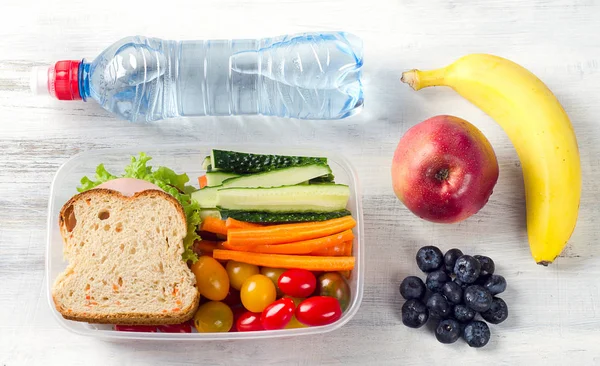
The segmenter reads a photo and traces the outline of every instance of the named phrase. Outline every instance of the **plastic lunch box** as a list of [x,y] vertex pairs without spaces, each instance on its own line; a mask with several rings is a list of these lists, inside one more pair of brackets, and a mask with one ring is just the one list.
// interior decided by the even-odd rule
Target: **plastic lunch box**
[[[324,333],[338,329],[348,322],[358,311],[363,296],[365,264],[362,207],[357,173],[348,160],[331,152],[318,149],[243,145],[228,146],[220,145],[172,145],[118,149],[107,149],[90,151],[78,154],[62,165],[55,175],[51,188],[49,201],[46,258],[47,295],[51,311],[60,325],[74,333],[106,339],[183,340],[222,340],[267,338]],[[93,177],[98,164],[103,163],[109,171],[115,174],[122,174],[124,166],[130,162],[130,158],[143,151],[151,157],[150,166],[166,166],[180,173],[186,172],[190,178],[190,184],[197,186],[196,178],[204,172],[201,165],[203,158],[209,154],[211,148],[225,149],[257,153],[314,156],[326,156],[338,183],[348,184],[351,192],[348,207],[357,222],[353,249],[353,254],[356,258],[356,265],[348,284],[352,292],[351,304],[340,320],[325,326],[285,330],[246,332],[214,333],[170,333],[149,333],[114,331],[111,325],[91,324],[66,320],[56,311],[51,296],[51,289],[57,275],[66,268],[67,263],[63,258],[63,245],[58,226],[58,220],[60,209],[69,198],[76,194],[80,179],[86,175]]]

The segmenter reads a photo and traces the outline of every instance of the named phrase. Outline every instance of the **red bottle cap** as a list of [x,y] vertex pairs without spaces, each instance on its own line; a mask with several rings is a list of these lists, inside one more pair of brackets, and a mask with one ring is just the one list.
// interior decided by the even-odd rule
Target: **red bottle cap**
[[62,100],[78,100],[82,99],[79,90],[79,81],[78,72],[81,61],[77,60],[65,60],[56,62],[54,69],[50,68],[49,73],[54,75],[49,75],[48,81],[50,94],[54,94],[57,99]]

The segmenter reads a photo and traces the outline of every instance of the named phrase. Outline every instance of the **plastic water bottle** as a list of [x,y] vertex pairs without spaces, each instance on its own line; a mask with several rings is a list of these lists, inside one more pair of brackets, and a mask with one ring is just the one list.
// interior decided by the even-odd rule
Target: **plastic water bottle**
[[340,119],[356,114],[363,107],[363,92],[361,80],[363,60],[362,41],[354,35],[343,32],[309,33],[256,40],[172,41],[136,36],[123,39],[109,47],[91,62],[74,60],[60,61],[53,66],[35,68],[32,73],[31,87],[34,94],[48,94],[60,100],[94,100],[107,110],[122,118],[132,121],[152,121],[181,116],[263,115],[307,119]]

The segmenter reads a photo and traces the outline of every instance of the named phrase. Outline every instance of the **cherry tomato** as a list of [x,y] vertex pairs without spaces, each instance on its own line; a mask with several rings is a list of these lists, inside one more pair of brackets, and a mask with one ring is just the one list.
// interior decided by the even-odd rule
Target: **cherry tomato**
[[212,301],[198,307],[198,310],[194,316],[194,324],[197,331],[202,333],[219,332],[228,332],[231,328],[233,324],[233,312],[227,305],[221,302]]
[[225,268],[216,260],[209,256],[201,256],[196,263],[192,265],[191,269],[196,278],[197,286],[200,294],[210,300],[217,301],[224,300],[229,291],[229,279]]
[[239,318],[236,323],[236,327],[239,332],[253,331],[257,331],[264,330],[260,320],[261,316],[261,313],[256,313],[248,311],[242,314]]
[[239,305],[231,308],[233,313],[233,324],[229,332],[238,332],[237,326],[237,322],[241,316],[247,312],[247,311],[241,304]]
[[158,327],[154,326],[142,325],[115,325],[115,327],[114,327],[116,331],[139,332],[156,332]]
[[272,280],[276,288],[278,298],[282,296],[283,296],[283,291],[282,293],[280,289],[278,283],[279,277],[288,269],[280,269],[276,268],[262,267],[260,271],[263,275],[267,276],[268,278]]
[[294,315],[291,319],[289,323],[286,325],[284,329],[290,329],[305,328],[309,326],[300,323]]
[[233,261],[228,261],[226,265],[227,274],[228,274],[231,287],[237,290],[240,290],[245,280],[251,276],[259,273],[258,266],[250,264]]
[[289,269],[280,276],[278,282],[279,287],[284,294],[294,297],[302,298],[310,296],[314,291],[316,287],[316,279],[313,273],[307,270],[301,269]]
[[303,298],[298,298],[285,295],[284,298],[288,298],[292,300],[294,303],[296,308],[302,301],[306,300]]
[[191,333],[191,324],[188,322],[180,324],[165,325],[158,326],[158,330],[165,333]]
[[306,325],[313,326],[318,326],[330,324],[341,318],[342,311],[338,300],[332,297],[324,296],[314,296],[303,301],[297,308],[295,314],[298,321]]
[[244,282],[240,292],[242,303],[247,310],[254,312],[260,313],[270,304],[276,299],[276,290],[272,281],[264,275],[257,274],[250,277]]
[[294,314],[295,306],[294,301],[289,298],[283,298],[274,302],[265,308],[262,313],[260,318],[263,328],[267,330],[283,329],[290,321]]
[[328,296],[336,298],[339,302],[343,312],[348,308],[350,302],[351,292],[348,284],[341,274],[334,272],[329,272],[318,277],[317,284],[317,294],[321,296]]

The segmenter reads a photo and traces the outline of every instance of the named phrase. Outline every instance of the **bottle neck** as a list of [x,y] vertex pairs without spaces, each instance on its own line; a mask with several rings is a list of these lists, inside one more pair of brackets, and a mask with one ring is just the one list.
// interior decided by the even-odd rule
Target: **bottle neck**
[[78,73],[79,91],[82,100],[85,101],[90,97],[90,63],[83,59],[79,67]]

